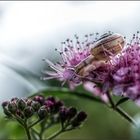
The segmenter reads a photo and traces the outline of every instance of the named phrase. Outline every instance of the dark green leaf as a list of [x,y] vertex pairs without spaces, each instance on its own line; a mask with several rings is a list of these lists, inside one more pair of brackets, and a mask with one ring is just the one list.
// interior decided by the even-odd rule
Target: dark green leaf
[[116,106],[117,106],[129,100],[129,98],[127,97],[123,97],[125,98],[121,98],[116,104]]

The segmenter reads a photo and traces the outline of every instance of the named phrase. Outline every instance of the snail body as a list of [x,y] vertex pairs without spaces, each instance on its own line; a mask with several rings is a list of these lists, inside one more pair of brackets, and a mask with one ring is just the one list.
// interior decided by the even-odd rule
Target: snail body
[[105,33],[107,34],[103,34],[94,44],[91,44],[90,49],[91,47],[90,53],[91,54],[77,65],[75,67],[75,71],[77,74],[82,76],[89,71],[92,70],[96,69],[99,66],[103,64],[107,61],[110,60],[111,56],[115,56],[116,55],[120,52],[121,52],[124,47],[125,43],[124,37],[122,35],[115,33],[113,34],[109,33]]

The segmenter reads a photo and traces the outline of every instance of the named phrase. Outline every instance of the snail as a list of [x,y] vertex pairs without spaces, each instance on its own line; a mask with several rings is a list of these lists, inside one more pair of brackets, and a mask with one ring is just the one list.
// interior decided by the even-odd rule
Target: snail
[[76,74],[77,74],[81,76],[85,75],[88,71],[93,70],[104,64],[108,61],[110,60],[111,56],[115,56],[120,52],[121,52],[124,47],[125,43],[124,37],[121,35],[117,33],[109,33],[111,32],[103,34],[94,44],[91,44],[90,48],[90,55],[74,67]]

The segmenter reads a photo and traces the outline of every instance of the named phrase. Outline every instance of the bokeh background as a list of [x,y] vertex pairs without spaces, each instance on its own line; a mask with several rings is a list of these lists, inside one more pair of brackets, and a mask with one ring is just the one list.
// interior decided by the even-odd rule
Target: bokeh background
[[[1,0],[0,5],[0,103],[3,101],[15,96],[20,97],[24,97],[48,86],[62,86],[58,81],[41,81],[40,78],[42,75],[41,71],[47,68],[47,65],[41,60],[44,58],[48,58],[53,61],[59,60],[59,55],[54,50],[54,48],[61,48],[61,42],[68,38],[74,38],[74,34],[79,35],[82,39],[86,33],[87,34],[98,32],[102,34],[108,31],[117,32],[127,37],[128,41],[132,37],[133,33],[140,29],[140,1],[51,1],[32,1],[2,2]],[[88,119],[85,124],[80,130],[76,130],[58,137],[61,139],[78,139],[109,140],[121,140],[140,139],[139,136],[140,130],[135,130],[124,120],[117,114],[111,110],[109,110],[104,106],[98,103],[89,101],[82,99],[77,99],[68,97],[63,100],[69,105],[73,105],[82,110],[87,111],[88,115]],[[17,138],[23,138],[23,133],[19,127],[12,122],[7,122],[3,117],[1,108],[0,127],[0,139]],[[130,101],[121,106],[124,108],[133,116],[137,119],[139,119],[140,108]]]

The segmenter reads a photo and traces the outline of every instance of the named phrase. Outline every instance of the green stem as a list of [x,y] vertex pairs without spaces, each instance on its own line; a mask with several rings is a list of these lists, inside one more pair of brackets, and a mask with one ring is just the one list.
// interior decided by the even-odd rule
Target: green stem
[[39,136],[39,134],[35,129],[31,128],[31,129],[35,134]]
[[31,140],[31,137],[30,132],[26,123],[25,122],[24,126],[27,137],[28,140]]
[[24,129],[26,133],[28,140],[31,140],[31,138],[29,130],[27,126],[27,121],[26,119],[24,123],[17,115],[12,116],[15,118]]
[[45,130],[44,127],[45,126],[41,127],[41,129],[39,135],[40,140],[44,139],[43,138],[43,134]]
[[107,91],[107,96],[111,105],[111,108],[122,116],[122,117],[135,126],[137,126],[135,120],[128,114],[120,107],[119,106],[115,106],[115,104],[112,98],[111,97],[110,93],[108,92]]
[[35,129],[31,128],[31,133],[32,137],[34,140],[38,140],[39,136],[39,134]]
[[46,130],[52,126],[52,123],[48,124],[46,127],[45,125],[42,127],[41,128],[40,135],[39,133],[40,140],[44,139],[43,138],[43,135]]
[[39,118],[38,120],[33,123],[29,126],[28,125],[28,129],[29,129],[41,121]]
[[21,126],[25,125],[24,124],[22,120],[15,114],[14,113],[13,118],[18,121]]
[[120,107],[116,107],[115,110],[117,112],[124,118],[129,122],[135,126],[137,127],[137,124],[135,120],[126,112],[121,108]]
[[54,134],[48,138],[46,139],[48,140],[52,140],[53,139],[62,133],[73,130],[73,129],[77,129],[75,128],[64,129],[68,126],[66,126],[62,129],[61,129]]
[[63,132],[65,131],[62,129],[61,129],[48,138],[47,139],[47,140],[51,140],[55,138],[57,136]]

